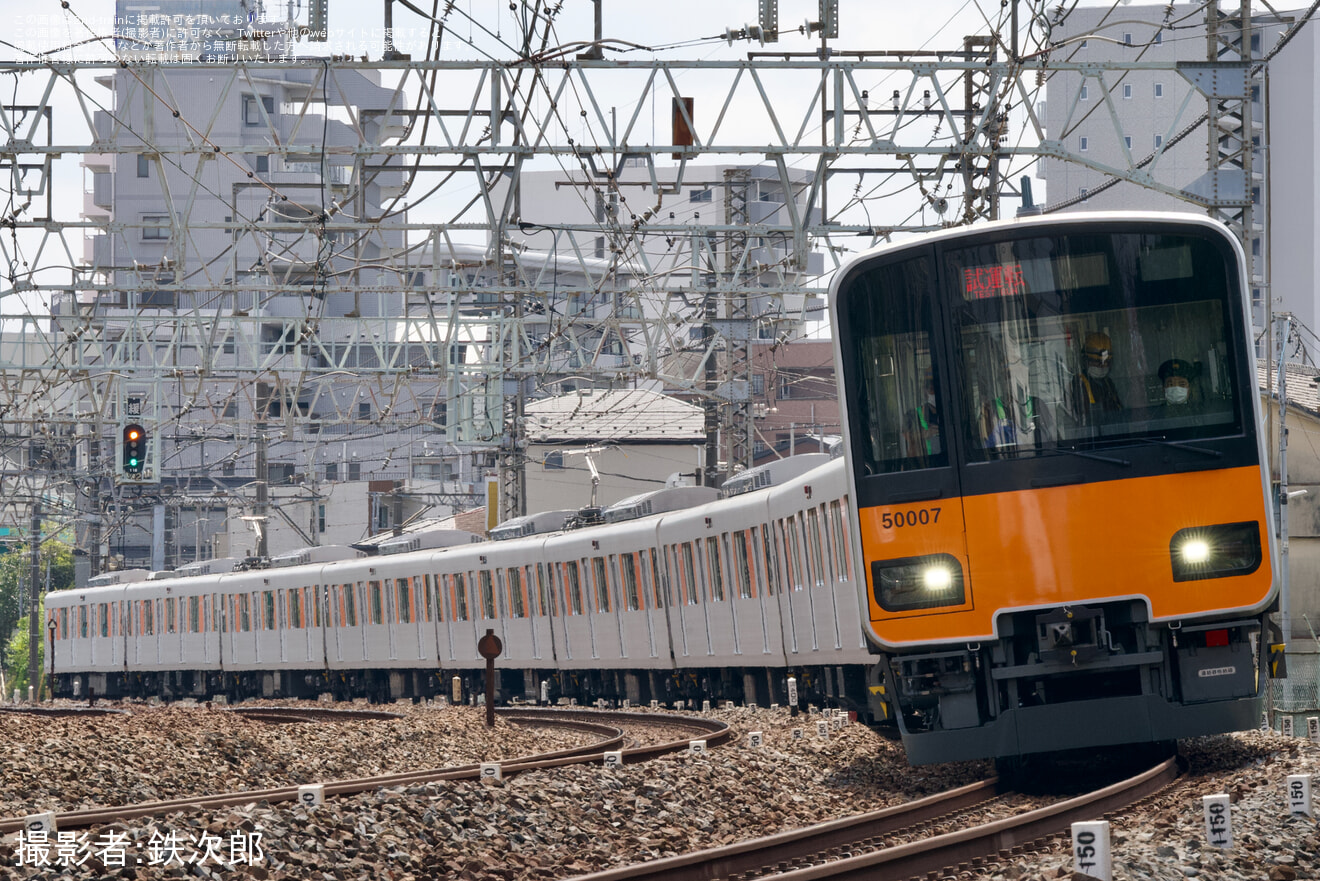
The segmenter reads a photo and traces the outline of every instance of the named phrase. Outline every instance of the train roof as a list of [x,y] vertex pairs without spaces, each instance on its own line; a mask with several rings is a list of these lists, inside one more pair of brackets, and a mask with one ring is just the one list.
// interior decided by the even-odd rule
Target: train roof
[[489,536],[492,541],[502,541],[559,531],[563,529],[569,518],[575,516],[577,512],[571,509],[558,509],[509,519],[489,530]]
[[831,457],[829,453],[812,453],[789,457],[746,470],[730,478],[720,487],[719,495],[722,499],[777,485],[827,463]]
[[429,530],[396,536],[378,544],[378,552],[381,556],[431,549],[435,549],[468,544],[481,543],[485,541],[482,536],[464,530],[452,529],[429,529]]
[[601,515],[604,523],[615,523],[700,505],[718,498],[718,491],[711,487],[666,487],[666,488],[632,496],[603,508]]

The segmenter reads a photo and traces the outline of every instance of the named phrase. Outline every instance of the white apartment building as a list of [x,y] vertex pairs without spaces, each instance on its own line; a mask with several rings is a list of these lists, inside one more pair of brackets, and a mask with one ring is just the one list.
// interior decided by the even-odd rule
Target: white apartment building
[[[1204,124],[1174,145],[1171,140],[1208,109],[1205,97],[1176,71],[1105,72],[1102,77],[1055,74],[1048,80],[1043,118],[1047,138],[1061,141],[1065,149],[1104,165],[1123,168],[1153,153],[1158,155],[1147,168],[1160,181],[1205,195],[1218,191],[1251,195],[1255,223],[1248,245],[1256,262],[1253,289],[1255,322],[1262,326],[1267,312],[1265,297],[1272,296],[1272,312],[1292,311],[1305,326],[1320,331],[1320,273],[1318,269],[1317,131],[1320,127],[1319,44],[1313,23],[1303,28],[1267,65],[1263,89],[1251,93],[1252,181],[1225,175],[1214,181],[1209,175],[1208,134]],[[1081,63],[1124,62],[1206,62],[1208,52],[1204,9],[1199,4],[1178,4],[1075,7],[1050,34],[1057,48],[1051,60]],[[1147,209],[1201,211],[1197,206],[1128,182],[1094,193],[1107,176],[1077,163],[1046,159],[1038,172],[1047,184],[1047,206],[1085,196],[1067,210]],[[1249,50],[1253,60],[1267,55],[1302,12],[1256,15]],[[1106,101],[1106,93],[1120,124],[1116,131]]]

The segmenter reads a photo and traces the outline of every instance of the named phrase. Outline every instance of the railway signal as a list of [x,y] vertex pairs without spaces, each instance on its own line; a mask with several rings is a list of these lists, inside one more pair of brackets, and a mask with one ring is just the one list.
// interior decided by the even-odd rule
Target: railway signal
[[141,475],[145,467],[146,451],[146,433],[141,424],[132,423],[124,426],[122,431],[121,460],[121,467],[124,474],[134,476]]

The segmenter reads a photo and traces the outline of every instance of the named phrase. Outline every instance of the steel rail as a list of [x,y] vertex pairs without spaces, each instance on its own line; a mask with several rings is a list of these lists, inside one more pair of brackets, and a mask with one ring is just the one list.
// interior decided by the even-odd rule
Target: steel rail
[[[590,744],[498,762],[505,777],[521,772],[600,760],[606,751],[620,750],[628,739],[622,730],[601,720],[688,728],[709,733],[707,741],[711,746],[726,741],[731,735],[725,723],[706,719],[579,710],[536,710],[520,708],[499,710],[501,716],[514,723],[529,723],[578,730],[604,738]],[[223,808],[263,801],[273,803],[298,800],[299,785],[258,790],[246,790],[112,807],[102,807],[57,813],[55,819],[57,829],[73,829],[185,810]],[[479,779],[480,763],[325,782],[325,796],[354,794],[379,788],[414,785],[442,780]],[[687,740],[623,750],[625,757],[640,760],[688,748]],[[292,708],[258,708],[267,721],[295,721],[295,716],[305,712],[308,717],[323,716],[329,711]],[[0,819],[0,834],[10,834],[25,827],[24,817]],[[330,711],[339,715],[355,711]]]
[[986,780],[903,804],[783,833],[716,848],[580,876],[575,881],[620,881],[627,879],[721,879],[780,865],[862,841],[976,806],[1004,794],[997,776]]
[[[865,831],[865,819],[882,811],[724,847],[576,877],[575,881],[615,881],[663,877],[669,881],[711,881],[747,873],[778,881],[897,881],[947,869],[965,867],[1067,830],[1072,822],[1096,819],[1155,794],[1178,777],[1182,769],[1177,758],[1172,758],[1145,772],[1091,793],[1017,816],[850,857],[831,859],[823,854],[852,846],[875,848],[874,832]],[[994,779],[892,809],[901,826],[920,821],[914,816],[903,817],[902,810],[928,802],[934,806],[955,793],[984,788],[983,795],[998,788]],[[789,868],[796,863],[821,861],[802,868]],[[848,835],[850,823],[859,834]]]

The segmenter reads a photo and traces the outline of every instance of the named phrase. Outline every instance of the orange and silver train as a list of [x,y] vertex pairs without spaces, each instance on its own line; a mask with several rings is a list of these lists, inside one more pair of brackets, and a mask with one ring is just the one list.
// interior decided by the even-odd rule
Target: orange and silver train
[[868,252],[839,272],[831,291],[850,495],[857,515],[851,520],[863,632],[883,657],[871,674],[870,699],[876,715],[896,720],[913,763],[1163,741],[1257,725],[1272,639],[1268,614],[1276,602],[1274,514],[1254,371],[1243,253],[1224,226],[1193,214],[1096,214],[1002,222],[948,231]]

